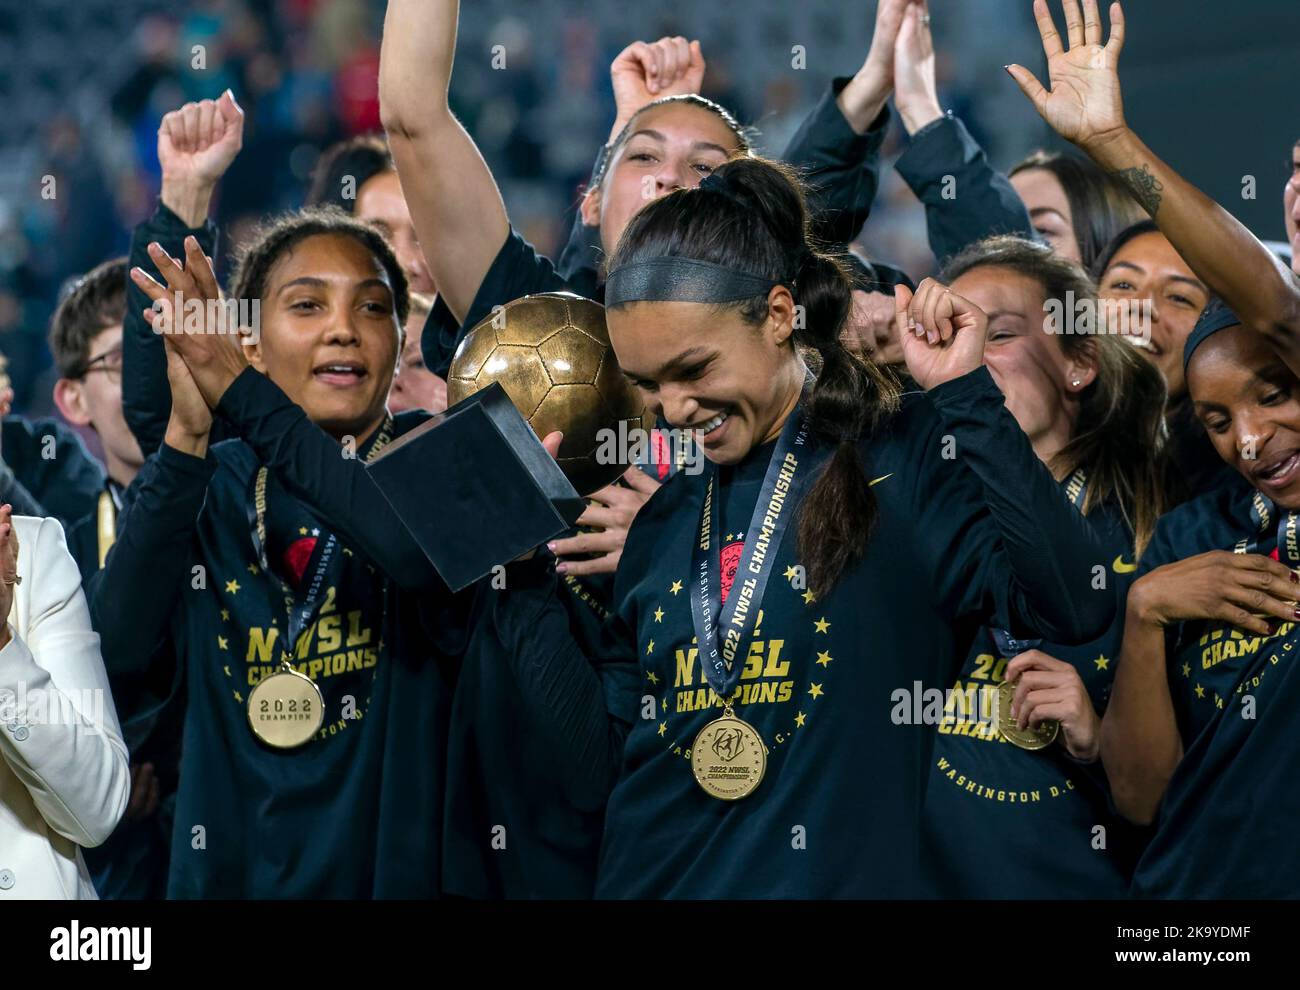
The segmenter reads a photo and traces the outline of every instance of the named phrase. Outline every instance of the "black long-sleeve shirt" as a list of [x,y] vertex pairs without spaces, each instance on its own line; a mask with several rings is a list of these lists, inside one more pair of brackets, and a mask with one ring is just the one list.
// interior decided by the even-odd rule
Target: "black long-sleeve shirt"
[[[161,446],[170,414],[171,395],[166,372],[166,357],[162,342],[142,314],[151,301],[128,276],[126,312],[123,323],[123,340],[122,402],[124,418],[146,457]],[[138,267],[159,281],[163,281],[146,248],[155,240],[172,258],[184,258],[184,239],[192,234],[209,257],[216,257],[217,229],[209,219],[200,228],[191,228],[160,201],[154,214],[133,231],[129,260],[129,267]],[[226,437],[219,425],[213,434],[213,443]]]
[[[184,680],[185,730],[168,893],[172,897],[428,897],[439,893],[447,726],[456,662],[443,645],[459,635],[446,598],[427,586],[412,594],[385,577],[367,552],[380,526],[394,527],[391,515],[358,517],[346,533],[293,493],[310,491],[322,505],[368,512],[357,477],[372,437],[358,445],[357,460],[345,459],[336,443],[332,460],[313,460],[306,441],[298,439],[300,458],[264,466],[250,445],[238,440],[215,445],[202,460],[163,446],[145,464],[136,499],[127,509],[92,606],[107,662],[114,670],[139,673],[167,661],[162,646],[171,639]],[[324,696],[325,720],[317,736],[297,750],[272,751],[251,734],[246,708],[251,690],[273,671],[287,647],[294,667],[316,681]],[[282,580],[301,598],[308,568],[323,566],[321,546],[333,533],[339,544],[325,573],[327,587],[301,637],[289,645]],[[266,553],[275,576],[267,574],[253,542],[254,480],[267,466]],[[252,412],[258,390],[245,380],[222,409]],[[263,402],[268,418],[280,422],[275,402]],[[403,416],[397,430],[421,420]]]
[[864,134],[856,133],[839,108],[837,98],[852,77],[837,77],[802,123],[783,152],[782,159],[797,168],[808,185],[808,203],[814,236],[822,243],[830,245],[848,244],[856,238],[868,219],[880,183],[880,155],[888,130],[890,115],[888,107],[883,108]]
[[924,205],[930,248],[941,264],[970,245],[995,234],[1010,234],[1033,240],[1038,239],[1025,206],[1008,179],[989,164],[986,154],[959,119],[947,114],[917,131],[907,148],[895,164],[895,168]]
[[[991,621],[1014,632],[1080,643],[1102,632],[1115,614],[1114,596],[1091,587],[1092,567],[1105,556],[1092,530],[1060,496],[1050,475],[1027,477],[1008,466],[1037,460],[985,368],[930,392],[908,397],[899,415],[859,449],[877,501],[878,518],[863,560],[847,572],[824,602],[802,588],[795,540],[781,544],[743,675],[737,714],[758,729],[768,750],[767,776],[755,793],[737,803],[716,801],[697,788],[690,770],[691,742],[719,709],[700,673],[688,600],[692,542],[703,499],[703,477],[676,475],[640,512],[623,552],[606,647],[589,659],[567,635],[553,581],[536,561],[515,568],[497,599],[493,622],[511,650],[524,695],[542,713],[563,697],[546,738],[557,758],[571,761],[572,787],[596,794],[612,785],[598,877],[597,897],[796,897],[913,895],[922,889],[917,848],[922,800],[933,737],[929,728],[898,717],[898,694],[950,686],[979,626]],[[738,550],[771,452],[770,444],[722,476],[724,559]]]

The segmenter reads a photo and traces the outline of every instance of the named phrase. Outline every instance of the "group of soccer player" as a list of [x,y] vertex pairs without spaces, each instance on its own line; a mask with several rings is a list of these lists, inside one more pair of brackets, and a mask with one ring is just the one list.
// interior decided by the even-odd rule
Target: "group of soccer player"
[[[542,256],[514,229],[488,165],[449,106],[458,0],[389,0],[378,78],[384,131],[327,149],[300,211],[270,219],[240,245],[224,288],[210,202],[241,146],[244,115],[231,91],[169,112],[157,130],[162,183],[156,212],[135,230],[129,258],[110,259],[75,282],[52,320],[59,411],[101,438],[103,470],[63,433],[54,468],[33,449],[53,427],[7,418],[3,449],[13,513],[61,519],[118,717],[100,726],[121,759],[87,763],[77,800],[98,802],[110,826],[89,836],[49,826],[75,846],[82,896],[204,898],[1290,897],[1300,893],[1300,855],[1290,837],[1300,745],[1287,727],[1300,673],[1300,141],[1283,195],[1291,258],[1281,257],[1154,154],[1125,122],[1119,73],[1126,28],[1120,3],[1033,0],[1049,78],[1009,65],[1014,85],[1077,154],[1034,152],[1004,175],[939,100],[926,0],[879,0],[870,51],[856,74],[834,80],[777,160],[755,154],[750,130],[700,92],[707,64],[700,43],[679,37],[629,44],[610,67],[618,111],[557,262]],[[576,529],[457,594],[448,589],[366,471],[388,444],[445,409],[447,372],[466,333],[511,300],[558,290],[601,301],[619,367],[663,427],[693,433],[704,470],[630,464],[620,482],[592,494]],[[895,114],[909,137],[896,168],[921,202],[938,271],[920,280],[850,247],[869,219]],[[256,326],[216,327],[222,298],[256,303]],[[436,494],[465,464],[432,464],[410,483]],[[308,735],[289,744],[264,714],[285,704]]]

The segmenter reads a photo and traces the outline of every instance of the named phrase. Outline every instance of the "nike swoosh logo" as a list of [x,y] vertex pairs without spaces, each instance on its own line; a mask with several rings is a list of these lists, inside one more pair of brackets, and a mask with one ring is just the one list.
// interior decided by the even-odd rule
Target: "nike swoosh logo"
[[1113,570],[1117,573],[1122,574],[1134,572],[1137,568],[1136,562],[1130,564],[1123,561],[1122,555],[1118,555],[1115,559],[1112,565]]
[[876,479],[869,482],[869,487],[877,484],[886,480],[890,477],[892,477],[892,473]]

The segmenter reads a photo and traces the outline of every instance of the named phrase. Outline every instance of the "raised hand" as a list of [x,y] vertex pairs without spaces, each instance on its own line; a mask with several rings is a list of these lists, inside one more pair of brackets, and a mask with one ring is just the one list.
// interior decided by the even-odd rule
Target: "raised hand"
[[611,484],[589,496],[592,503],[576,521],[579,526],[596,527],[598,531],[550,542],[547,547],[559,557],[595,553],[600,555],[588,560],[562,560],[556,569],[561,573],[577,575],[615,572],[629,531],[637,513],[661,485],[634,465],[623,474],[627,487]]
[[943,116],[937,95],[935,55],[929,20],[928,4],[922,0],[907,7],[902,25],[897,34],[893,51],[893,70],[895,106],[909,134],[914,134],[927,124]]
[[[242,345],[241,328],[230,326],[210,259],[205,255],[194,236],[185,239],[186,256],[184,267],[155,242],[149,245],[149,253],[167,285],[160,284],[140,268],[131,268],[132,281],[151,299],[151,307],[143,312],[156,333],[164,334],[171,350],[184,360],[209,409],[215,408],[226,389],[248,364]],[[202,332],[187,331],[197,319],[202,325]]]
[[217,101],[207,100],[189,103],[163,117],[158,130],[157,151],[161,169],[163,202],[191,227],[200,226],[206,217],[211,194],[242,146],[244,115],[229,89]]
[[1101,721],[1075,666],[1037,650],[1029,650],[1016,656],[1006,667],[1006,680],[1015,684],[1011,713],[1020,728],[1036,727],[1045,721],[1054,720],[1060,723],[1063,744],[1070,755],[1077,760],[1090,763],[1098,759]]
[[989,319],[979,307],[932,278],[921,281],[914,295],[905,285],[895,285],[896,329],[909,374],[926,391],[970,372],[982,365]]
[[837,105],[852,127],[859,133],[864,133],[879,114],[895,85],[894,68],[894,47],[909,7],[919,6],[920,0],[878,0],[875,21],[870,48],[862,66],[837,97]]
[[1109,40],[1102,45],[1102,28],[1097,0],[1082,0],[1082,12],[1078,0],[1061,0],[1067,26],[1068,48],[1063,46],[1046,0],[1034,0],[1034,11],[1048,64],[1050,91],[1044,88],[1032,72],[1017,64],[1007,65],[1007,70],[1047,123],[1060,135],[1086,150],[1106,143],[1126,132],[1117,63],[1124,44],[1125,22],[1120,2],[1112,3],[1110,8],[1111,32]]
[[698,40],[689,42],[683,37],[663,37],[654,43],[638,41],[627,46],[612,62],[610,72],[616,107],[616,134],[639,109],[656,100],[667,96],[700,93],[706,66]]

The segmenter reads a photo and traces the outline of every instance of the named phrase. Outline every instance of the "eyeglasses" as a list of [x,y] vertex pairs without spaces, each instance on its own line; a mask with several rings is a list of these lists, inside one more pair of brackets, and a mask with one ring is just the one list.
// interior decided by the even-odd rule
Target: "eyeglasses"
[[123,359],[123,350],[120,345],[106,352],[88,360],[81,377],[89,374],[93,371],[100,370],[106,373],[109,382],[115,384],[120,383]]

